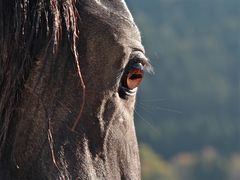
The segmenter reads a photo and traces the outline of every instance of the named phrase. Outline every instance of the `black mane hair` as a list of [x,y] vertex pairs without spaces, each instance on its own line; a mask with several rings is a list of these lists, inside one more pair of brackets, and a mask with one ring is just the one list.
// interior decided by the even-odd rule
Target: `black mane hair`
[[10,144],[9,139],[10,135],[9,131],[16,125],[17,121],[16,113],[15,113],[18,103],[21,99],[21,93],[27,78],[36,58],[40,52],[45,52],[46,50],[54,55],[57,53],[59,46],[63,40],[66,40],[72,53],[76,63],[80,78],[81,78],[80,70],[78,62],[78,56],[76,48],[76,41],[78,37],[78,28],[79,17],[76,7],[76,0],[1,0],[0,3],[0,160],[7,145]]

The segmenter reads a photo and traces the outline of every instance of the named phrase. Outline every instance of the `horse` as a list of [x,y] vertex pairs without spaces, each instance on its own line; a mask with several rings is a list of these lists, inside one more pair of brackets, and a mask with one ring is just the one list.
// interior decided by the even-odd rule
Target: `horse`
[[151,66],[142,45],[140,33],[124,0],[0,0],[0,179],[32,179],[36,180],[51,179],[117,179],[128,179],[135,180],[141,179],[139,153],[133,117],[137,90],[144,76],[144,72],[150,70]]

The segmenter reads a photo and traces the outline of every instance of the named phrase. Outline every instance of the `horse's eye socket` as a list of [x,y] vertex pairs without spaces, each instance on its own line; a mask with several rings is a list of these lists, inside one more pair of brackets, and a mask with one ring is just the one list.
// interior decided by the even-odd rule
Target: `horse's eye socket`
[[138,63],[134,65],[126,72],[126,73],[124,77],[123,82],[124,87],[131,90],[139,86],[143,79],[144,74],[143,65],[139,63]]

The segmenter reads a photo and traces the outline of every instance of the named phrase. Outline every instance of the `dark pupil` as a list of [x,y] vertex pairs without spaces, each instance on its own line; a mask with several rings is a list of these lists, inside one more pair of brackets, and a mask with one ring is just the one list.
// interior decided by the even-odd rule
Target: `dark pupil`
[[142,75],[140,74],[132,74],[129,78],[129,79],[134,80],[134,79],[138,79],[142,78]]

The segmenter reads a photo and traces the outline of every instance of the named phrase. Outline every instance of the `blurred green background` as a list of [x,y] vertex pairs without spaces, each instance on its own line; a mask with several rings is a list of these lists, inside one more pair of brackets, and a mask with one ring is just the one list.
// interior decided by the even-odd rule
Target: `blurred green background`
[[240,180],[240,53],[240,0],[235,0],[127,0],[128,5],[142,34],[143,42],[148,56],[151,60],[155,71],[155,75],[146,75],[144,82],[139,90],[135,116],[136,129],[140,146],[143,180]]

